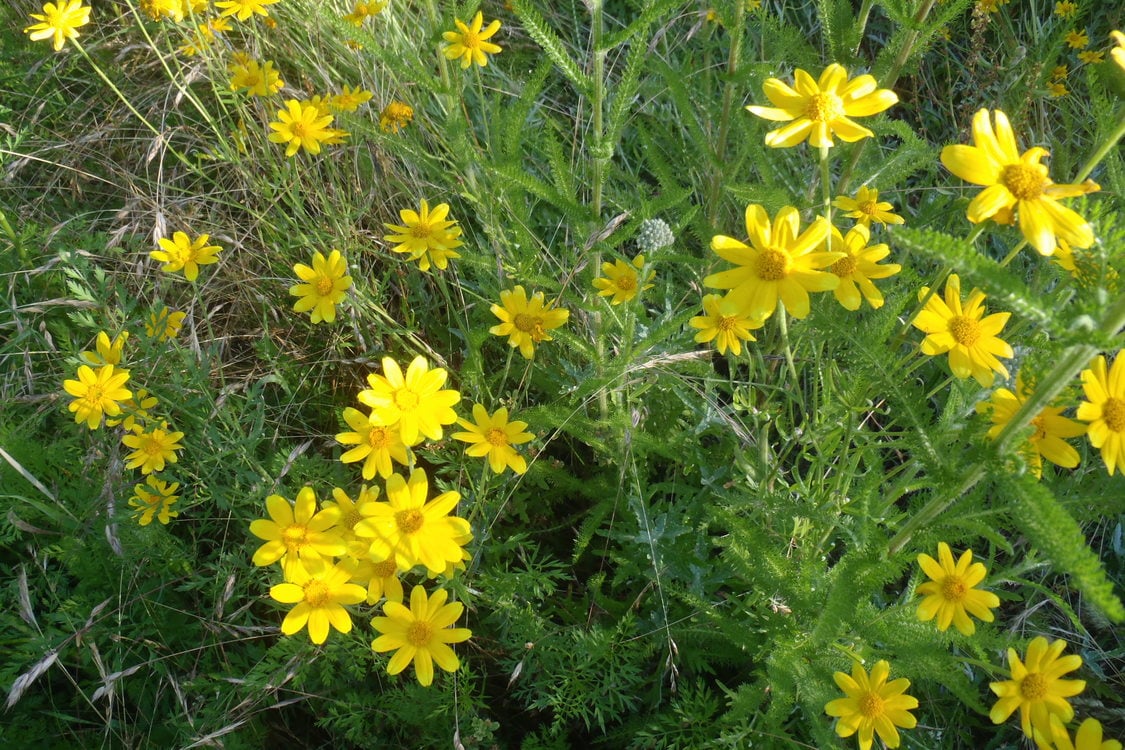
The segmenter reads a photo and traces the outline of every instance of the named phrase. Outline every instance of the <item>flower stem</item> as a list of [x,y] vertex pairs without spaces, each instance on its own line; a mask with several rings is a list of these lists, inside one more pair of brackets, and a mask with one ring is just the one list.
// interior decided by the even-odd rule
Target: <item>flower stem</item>
[[[604,142],[605,59],[606,51],[601,49],[604,30],[603,0],[590,0],[587,5],[591,14],[591,37],[590,48],[593,85],[591,95],[593,143],[591,211],[596,230],[601,224],[604,172],[608,158],[603,152],[608,149],[612,155],[612,148]],[[592,314],[596,352],[596,371],[599,378],[604,377],[606,350],[605,336],[602,327],[602,316],[600,311]],[[604,387],[598,390],[598,403],[600,420],[604,423],[608,417],[608,393]],[[601,242],[594,242],[592,263],[595,273],[600,272],[602,261]]]
[[[823,213],[825,218],[829,225],[831,225],[832,215],[832,206],[831,202],[832,198],[831,181],[830,158],[830,147],[826,145],[822,145],[819,150],[820,178],[822,184],[823,204]],[[828,244],[830,247],[831,241],[831,227],[829,230]]]
[[[923,0],[914,18],[915,29],[907,33],[902,47],[881,82],[881,86],[885,88],[893,88],[917,41],[920,33],[917,29],[922,25],[937,0]],[[841,193],[846,193],[853,172],[859,161],[869,139],[864,139],[858,143],[840,176],[837,187]]]
[[[730,43],[726,70],[727,80],[724,86],[722,107],[715,149],[715,164],[725,164],[725,154],[729,134],[731,114],[735,95],[735,78],[740,58],[745,25],[741,22],[735,24],[730,32]],[[712,225],[717,224],[719,208],[719,196],[723,181],[723,170],[715,169],[711,175],[708,196],[709,220]]]
[[787,367],[795,388],[799,381],[795,366],[788,330],[787,319],[787,314],[783,303],[779,298],[777,311],[780,333],[781,333]]
[[1086,179],[1093,171],[1097,166],[1125,135],[1125,109],[1122,114],[1116,129],[1089,159],[1079,172],[1075,179],[1076,182],[1080,182]]

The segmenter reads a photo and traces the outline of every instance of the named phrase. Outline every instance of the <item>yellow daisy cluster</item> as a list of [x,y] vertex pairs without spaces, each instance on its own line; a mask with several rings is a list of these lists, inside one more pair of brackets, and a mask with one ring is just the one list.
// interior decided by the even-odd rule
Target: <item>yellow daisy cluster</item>
[[[465,611],[461,603],[446,604],[448,593],[440,588],[428,597],[421,582],[428,578],[452,578],[470,557],[464,548],[473,538],[468,522],[452,514],[460,499],[459,492],[445,491],[430,499],[429,481],[424,470],[415,467],[408,477],[393,472],[386,476],[384,500],[378,487],[363,486],[354,500],[342,488],[333,488],[333,500],[318,503],[314,489],[303,486],[293,503],[277,493],[266,498],[267,517],[252,521],[249,531],[264,542],[252,555],[256,566],[279,564],[283,580],[270,588],[270,597],[292,607],[281,622],[281,632],[288,637],[306,628],[313,644],[324,644],[331,629],[347,634],[354,627],[349,606],[382,604],[384,616],[374,618],[371,625],[380,635],[371,644],[375,652],[395,651],[387,668],[393,676],[413,662],[416,676],[423,686],[433,681],[433,663],[450,673],[458,669],[459,661],[448,645],[469,639],[469,629],[451,627]],[[402,582],[405,577],[417,577],[408,607],[403,604],[404,590]]]
[[[854,195],[839,195],[830,203],[856,222],[846,233],[832,224],[827,215],[815,217],[804,227],[800,209],[784,205],[771,219],[764,206],[750,203],[745,209],[744,236],[713,235],[709,247],[721,258],[735,265],[704,277],[703,285],[725,292],[703,296],[704,314],[690,319],[698,343],[713,343],[719,353],[741,354],[743,342],[756,340],[751,331],[759,329],[778,310],[798,320],[810,315],[811,293],[831,291],[844,309],[858,310],[865,300],[873,309],[883,305],[883,297],[873,282],[900,272],[899,264],[880,264],[891,252],[886,243],[872,243],[872,224],[883,226],[904,223],[890,202],[879,201],[879,191],[863,184]],[[749,105],[745,109],[761,118],[787,124],[766,134],[765,145],[775,148],[794,147],[807,141],[826,160],[837,139],[849,144],[875,135],[854,120],[883,112],[899,100],[890,89],[879,89],[873,76],[864,74],[851,79],[845,67],[832,63],[815,79],[803,69],[795,70],[793,86],[777,78],[766,79],[763,89],[772,106]]]
[[111,339],[107,332],[102,331],[96,336],[94,349],[80,352],[76,378],[63,381],[63,390],[72,397],[67,409],[74,414],[76,422],[94,431],[103,425],[122,428],[121,444],[130,451],[125,457],[125,468],[138,469],[146,476],[146,483],[136,485],[129,505],[140,525],[148,525],[155,515],[163,525],[178,514],[170,509],[177,499],[178,482],[169,483],[157,476],[168,464],[177,463],[184,433],[172,430],[166,421],[153,416],[152,411],[159,401],[142,388],[131,390],[125,386],[131,378],[130,370],[122,367],[125,347],[130,335],[126,330]]

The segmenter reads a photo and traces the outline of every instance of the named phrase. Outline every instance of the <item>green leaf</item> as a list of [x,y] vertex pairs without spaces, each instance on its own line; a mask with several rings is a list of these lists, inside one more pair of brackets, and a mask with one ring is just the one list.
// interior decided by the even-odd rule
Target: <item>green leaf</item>
[[1088,601],[1115,623],[1125,622],[1125,607],[1113,591],[1113,584],[1107,577],[1101,561],[1096,554],[1087,544],[1081,527],[1050,490],[1030,476],[1005,476],[998,478],[997,485],[1003,499],[1011,508],[1010,521],[1027,536],[1034,546],[1041,550],[1052,562],[1057,570],[1070,576],[1077,588],[1086,596]]

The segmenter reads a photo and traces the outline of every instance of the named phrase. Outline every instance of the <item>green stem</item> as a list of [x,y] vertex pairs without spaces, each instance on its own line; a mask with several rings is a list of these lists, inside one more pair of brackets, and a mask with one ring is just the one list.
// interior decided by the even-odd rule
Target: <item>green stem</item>
[[1006,267],[1016,256],[1022,249],[1028,245],[1027,239],[1025,239],[1015,246],[1005,257],[1000,263],[1000,267]]
[[[606,165],[612,152],[610,145],[604,142],[605,61],[606,51],[601,49],[604,30],[603,0],[589,0],[588,5],[591,15],[592,90],[591,95],[593,142],[591,210],[596,232],[601,226],[603,187]],[[592,314],[596,351],[596,371],[599,378],[604,377],[606,348],[602,327],[602,316],[599,311]],[[608,417],[609,403],[607,390],[603,387],[598,390],[598,403],[600,419],[604,424]],[[594,242],[593,271],[600,274],[602,262],[601,242]],[[610,149],[610,156],[603,153],[604,149]]]
[[[920,35],[920,31],[912,30],[906,36],[903,45],[881,82],[882,88],[893,88],[914,47]],[[859,161],[869,139],[863,139],[852,152],[851,158],[841,174],[837,184],[837,189],[842,193],[846,193],[850,182],[851,176]],[[920,27],[938,0],[924,0],[914,18],[914,23]]]
[[787,314],[783,303],[779,298],[777,313],[780,333],[781,333],[787,367],[795,388],[799,382],[790,341],[787,322]]
[[823,213],[826,220],[830,226],[829,231],[829,246],[831,242],[832,198],[830,160],[830,147],[824,145],[819,148],[820,177],[822,185],[823,203]]
[[853,54],[858,56],[863,34],[865,32],[873,2],[873,0],[863,0],[856,22],[856,27],[858,31],[857,36],[860,40],[857,44]]
[[910,540],[918,530],[930,524],[951,505],[967,493],[987,474],[983,464],[978,464],[949,492],[938,495],[932,499],[912,517],[906,521],[888,545],[888,555],[892,556],[898,553]]
[[745,25],[741,20],[731,30],[726,73],[727,79],[724,86],[722,107],[718,133],[715,149],[715,165],[711,172],[708,196],[709,218],[710,225],[714,225],[718,222],[719,197],[724,179],[722,170],[719,166],[725,164],[725,155],[729,135],[731,115],[736,91],[734,80],[740,58]]
[[[894,555],[905,546],[919,529],[931,523],[961,497],[973,488],[987,474],[986,467],[993,464],[997,456],[1002,454],[1008,442],[1022,431],[1058,393],[1066,387],[1099,350],[1090,344],[1078,344],[1068,348],[1058,363],[1039,382],[1034,393],[1025,401],[997,436],[992,450],[965,477],[952,491],[935,496],[903,525],[888,545],[889,554]],[[1095,330],[1101,336],[1114,337],[1125,325],[1125,294],[1113,303]]]
[[1125,110],[1124,110],[1116,129],[1090,158],[1079,172],[1075,179],[1078,182],[1085,180],[1093,171],[1096,167],[1117,144],[1125,135]]

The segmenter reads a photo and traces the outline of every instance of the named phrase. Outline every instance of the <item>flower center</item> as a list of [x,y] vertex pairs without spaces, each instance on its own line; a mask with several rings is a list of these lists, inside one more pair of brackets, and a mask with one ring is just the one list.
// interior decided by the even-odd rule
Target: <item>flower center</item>
[[857,207],[859,212],[872,217],[877,213],[876,201],[865,201],[859,203]]
[[396,512],[395,519],[397,524],[401,532],[405,534],[413,534],[423,527],[424,519],[423,515],[417,508]]
[[397,408],[402,411],[412,411],[418,407],[420,400],[417,394],[405,388],[396,391],[394,397],[394,402]]
[[1032,442],[1043,440],[1047,435],[1047,434],[1043,419],[1041,416],[1033,419],[1031,423],[1036,429],[1034,434],[1030,438]]
[[461,42],[463,46],[469,49],[477,49],[480,45],[480,40],[477,34],[470,29],[463,33]]
[[721,333],[729,335],[736,330],[738,323],[738,316],[734,315],[721,315],[718,319],[716,326]]
[[529,333],[541,326],[541,320],[536,316],[532,316],[524,313],[520,313],[515,316],[513,323],[517,329],[525,333]]
[[1028,673],[1020,683],[1020,691],[1023,697],[1030,701],[1036,701],[1042,699],[1048,692],[1048,687],[1047,680],[1041,673]]
[[397,570],[397,562],[393,556],[389,559],[373,566],[372,578],[388,578],[396,574]]
[[421,240],[428,239],[432,234],[432,229],[429,223],[425,222],[419,222],[410,227],[410,235],[415,238]]
[[1102,416],[1108,428],[1113,431],[1118,433],[1125,432],[1125,400],[1111,397],[1102,404]]
[[322,581],[318,579],[311,579],[303,587],[305,601],[310,607],[315,608],[323,607],[330,600],[330,592],[328,586]]
[[428,623],[421,621],[414,621],[408,628],[406,634],[406,639],[411,646],[420,647],[428,645],[431,639],[433,629]]
[[154,435],[148,437],[141,445],[139,448],[140,451],[150,456],[156,456],[164,453],[164,449],[163,442]]
[[505,447],[509,445],[507,434],[502,430],[496,427],[489,429],[485,436],[489,444],[496,447]]
[[355,525],[363,519],[363,517],[354,506],[351,511],[340,519],[340,525],[344,528],[349,529],[353,529]]
[[760,253],[757,258],[756,269],[759,277],[765,281],[779,281],[784,279],[788,276],[790,260],[788,254],[774,249],[769,249]]
[[949,322],[949,331],[952,336],[958,343],[967,347],[971,347],[977,342],[981,335],[979,323],[977,320],[963,316],[955,316]]
[[332,279],[326,276],[322,276],[317,281],[315,287],[317,294],[322,297],[328,296],[330,294],[334,291],[334,283]]
[[1040,197],[1047,182],[1040,171],[1036,167],[1020,163],[1005,166],[999,179],[1018,200],[1035,200]]
[[955,576],[951,576],[944,579],[941,586],[941,590],[943,598],[949,601],[958,602],[965,598],[968,588],[960,577]]
[[842,99],[834,94],[830,93],[819,93],[810,97],[805,114],[810,120],[817,121],[830,122],[845,116]]
[[[379,450],[386,448],[389,442],[387,430],[383,427],[372,427],[369,431],[367,437],[368,443],[372,449]],[[396,404],[398,403],[396,396]]]
[[93,384],[88,387],[86,394],[84,398],[87,404],[93,408],[99,408],[102,403],[105,399],[105,391],[100,384]]
[[288,551],[292,552],[303,546],[306,542],[307,528],[302,525],[292,525],[285,528],[282,532],[282,539]]
[[868,692],[859,700],[858,705],[859,710],[862,715],[870,719],[881,716],[884,712],[884,700],[877,692]]
[[846,256],[836,261],[832,267],[832,272],[839,277],[844,278],[849,276],[854,273],[858,266],[857,259],[851,255]]
[[615,284],[619,290],[626,291],[632,291],[636,289],[637,283],[636,277],[630,274],[626,274],[621,276],[620,276],[615,280]]
[[290,128],[293,137],[303,140],[307,140],[309,138],[311,129],[304,121],[298,120],[291,123]]

